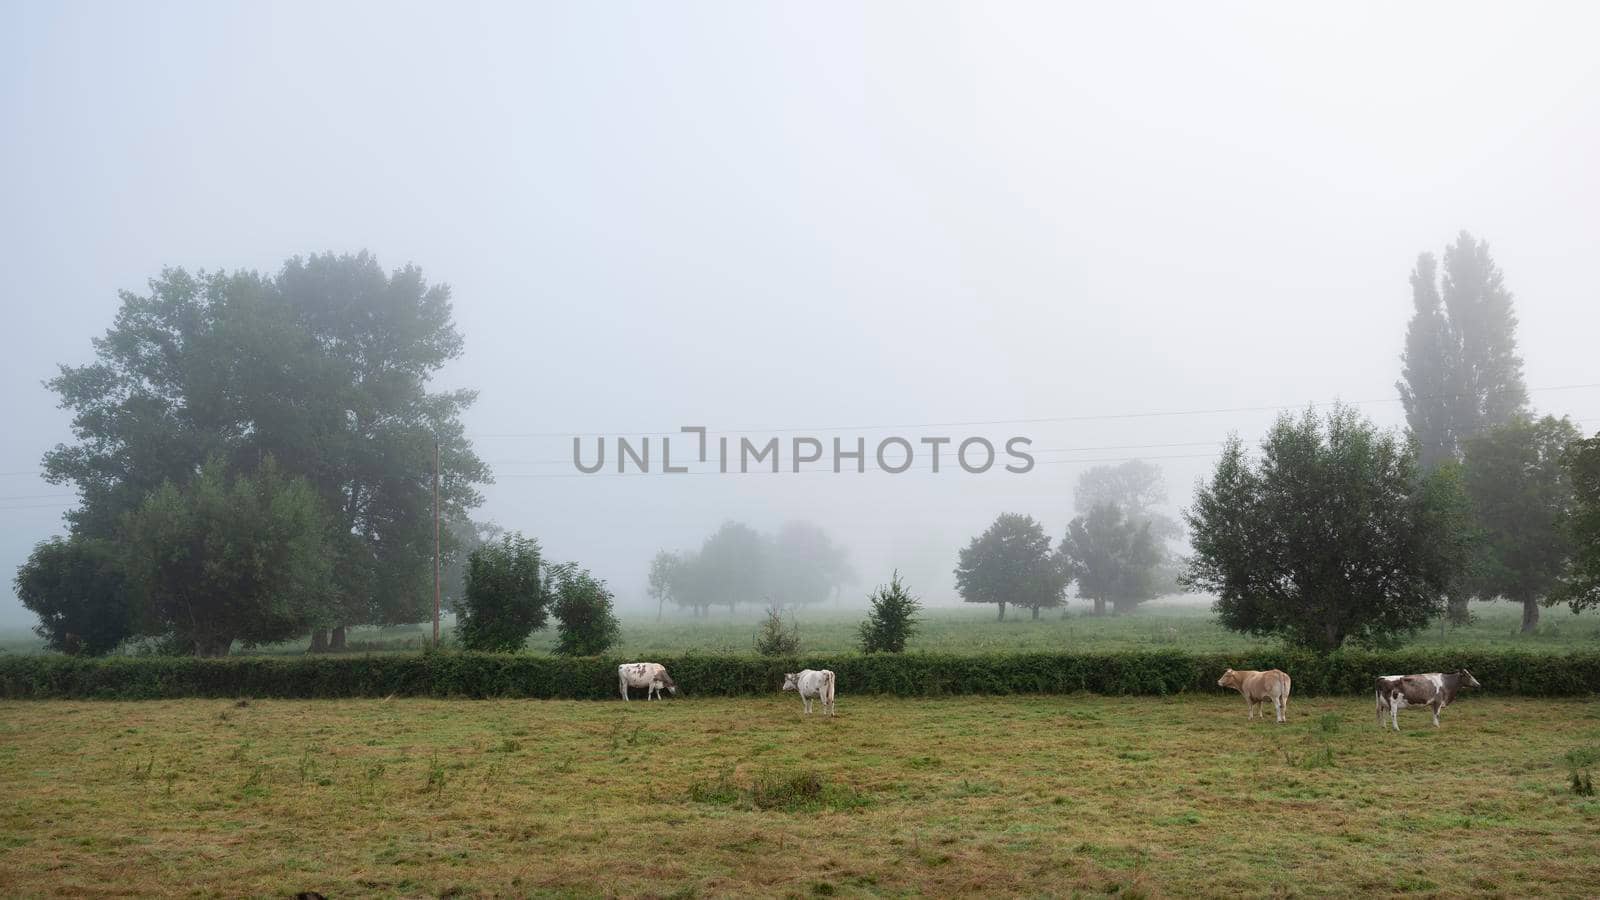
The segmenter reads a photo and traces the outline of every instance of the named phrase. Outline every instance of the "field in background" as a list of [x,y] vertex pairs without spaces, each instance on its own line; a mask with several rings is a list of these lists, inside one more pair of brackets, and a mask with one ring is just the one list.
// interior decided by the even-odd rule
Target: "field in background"
[[855,697],[842,685],[837,720],[803,719],[793,696],[652,703],[541,701],[326,701],[17,702],[0,704],[0,771],[8,796],[0,811],[0,895],[287,894],[309,888],[331,895],[866,895],[926,893],[1262,896],[1425,893],[1580,896],[1600,882],[1600,801],[1571,793],[1566,758],[1600,758],[1600,702],[1462,698],[1434,731],[1423,712],[1403,712],[1401,735],[1378,730],[1369,699],[1293,701],[1290,724],[1247,723],[1238,698],[1122,699],[1095,697],[914,700]]
[[[1126,650],[1180,649],[1192,652],[1230,652],[1277,646],[1277,641],[1234,634],[1217,625],[1206,605],[1154,602],[1127,616],[1086,616],[1077,604],[1064,616],[1060,610],[1043,614],[1037,622],[1027,618],[1027,611],[1008,610],[1008,621],[996,621],[993,607],[927,609],[921,631],[907,649],[952,653],[982,653],[1009,650],[1091,652]],[[1510,649],[1559,652],[1600,649],[1600,614],[1573,615],[1566,606],[1544,609],[1539,632],[1526,637],[1520,633],[1520,608],[1508,603],[1473,604],[1474,623],[1466,626],[1428,629],[1410,645],[1417,648]],[[620,655],[645,656],[653,654],[752,652],[759,611],[741,609],[735,616],[721,610],[702,620],[670,615],[658,622],[653,615],[624,614]],[[804,651],[823,653],[847,652],[857,649],[857,627],[865,614],[859,610],[817,608],[799,610],[796,616]],[[360,652],[390,652],[423,649],[432,631],[426,625],[379,629],[358,627],[350,632],[351,649]],[[25,628],[0,631],[0,652],[37,652],[42,643]],[[249,651],[236,648],[236,653],[295,654],[304,652],[308,641],[295,641]],[[548,653],[556,642],[553,627],[533,635],[528,649]]]

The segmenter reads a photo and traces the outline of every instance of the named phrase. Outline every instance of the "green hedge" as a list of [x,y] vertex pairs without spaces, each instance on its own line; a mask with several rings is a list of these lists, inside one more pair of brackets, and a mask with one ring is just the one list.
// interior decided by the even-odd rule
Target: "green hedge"
[[[1090,692],[1115,695],[1156,695],[1219,691],[1214,682],[1225,668],[1280,668],[1292,674],[1295,695],[1366,694],[1372,690],[1374,675],[1470,668],[1487,693],[1533,696],[1580,696],[1600,692],[1600,652],[1553,655],[1484,651],[1343,652],[1327,656],[1285,650],[1258,654],[1187,654],[1179,652],[850,655],[813,655],[792,661],[737,655],[659,656],[686,696],[733,696],[773,693],[781,683],[783,673],[803,667],[834,669],[841,693],[916,696]],[[616,659],[444,652],[401,655],[269,657],[210,659],[149,657],[75,658],[49,654],[0,656],[0,696],[9,699],[93,698],[126,699],[209,697],[337,698],[398,696],[616,699]]]

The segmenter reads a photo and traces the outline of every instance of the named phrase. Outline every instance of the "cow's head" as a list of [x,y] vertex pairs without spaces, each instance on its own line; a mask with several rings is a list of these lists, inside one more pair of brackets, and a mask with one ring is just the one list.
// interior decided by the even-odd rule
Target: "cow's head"
[[1240,675],[1235,670],[1228,668],[1219,679],[1217,683],[1219,687],[1228,688],[1238,688]]
[[1460,678],[1461,685],[1473,688],[1481,688],[1481,684],[1475,679],[1469,671],[1463,668],[1458,670],[1455,674]]
[[679,692],[677,686],[671,677],[663,670],[660,675],[660,682],[672,696],[677,697]]
[[781,688],[782,691],[794,691],[798,690],[798,677],[796,673],[786,673],[784,676],[784,682]]

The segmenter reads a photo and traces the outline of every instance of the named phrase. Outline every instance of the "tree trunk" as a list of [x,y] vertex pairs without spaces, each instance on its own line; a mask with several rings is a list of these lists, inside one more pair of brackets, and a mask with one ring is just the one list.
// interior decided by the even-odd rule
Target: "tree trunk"
[[1032,608],[1032,620],[1038,620],[1039,618],[1041,609],[1037,606]]
[[334,651],[343,651],[347,649],[346,640],[346,626],[340,625],[333,628],[331,634],[330,639],[329,650]]
[[1460,625],[1468,623],[1470,619],[1467,597],[1450,597],[1447,602],[1447,617],[1449,622],[1456,625]]
[[1006,605],[1003,601],[998,604],[998,621],[1004,621],[1006,609]]
[[224,657],[228,655],[233,641],[232,636],[223,636],[210,635],[195,639],[195,652],[198,657]]
[[1105,614],[1106,604],[1104,598],[1097,597],[1093,599],[1093,614],[1096,616],[1102,616]]
[[1540,616],[1539,605],[1537,599],[1524,599],[1523,604],[1523,611],[1521,627],[1521,634],[1532,634],[1537,628]]
[[312,653],[319,653],[326,652],[328,645],[328,633],[326,629],[319,628],[312,631],[311,638],[311,644],[307,652]]

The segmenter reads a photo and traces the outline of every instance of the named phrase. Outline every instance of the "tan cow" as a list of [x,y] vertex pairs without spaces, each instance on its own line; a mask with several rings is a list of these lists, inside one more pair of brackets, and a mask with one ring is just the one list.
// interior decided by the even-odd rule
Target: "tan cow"
[[1287,722],[1286,712],[1291,688],[1291,676],[1280,670],[1274,669],[1265,671],[1247,670],[1234,670],[1229,667],[1217,682],[1220,687],[1237,689],[1248,703],[1247,719],[1254,719],[1263,701],[1270,700],[1274,703],[1277,723]]

